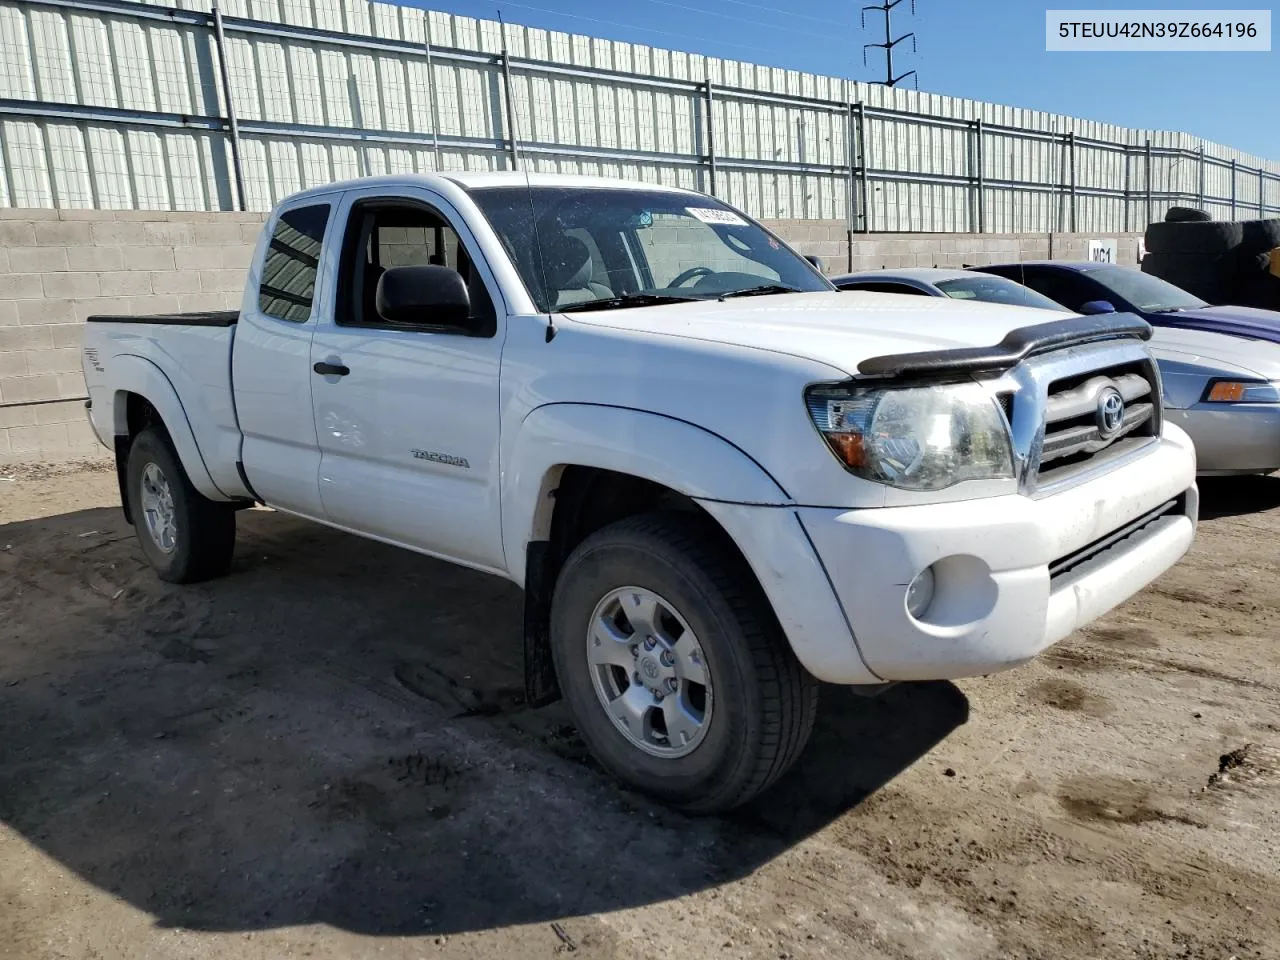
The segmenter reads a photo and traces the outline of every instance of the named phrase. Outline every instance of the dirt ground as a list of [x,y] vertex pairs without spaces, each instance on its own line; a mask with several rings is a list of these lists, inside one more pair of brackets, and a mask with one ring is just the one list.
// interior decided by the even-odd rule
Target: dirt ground
[[1204,518],[1193,554],[1139,597],[1029,666],[989,679],[898,686],[875,700],[826,688],[814,742],[794,772],[751,807],[723,819],[687,819],[620,790],[588,761],[560,706],[528,711],[520,702],[520,593],[507,584],[262,510],[243,512],[234,574],[205,586],[173,588],[152,577],[115,504],[114,476],[100,467],[65,470],[0,468],[0,959],[514,958],[651,958],[1280,957],[1280,477],[1216,483],[1205,491]]

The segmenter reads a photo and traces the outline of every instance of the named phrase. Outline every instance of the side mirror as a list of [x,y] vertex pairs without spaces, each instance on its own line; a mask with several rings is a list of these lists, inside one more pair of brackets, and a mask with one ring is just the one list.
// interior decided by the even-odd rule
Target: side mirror
[[1080,313],[1084,315],[1097,315],[1101,314],[1116,313],[1116,308],[1110,302],[1103,300],[1097,300],[1084,303],[1080,309]]
[[812,265],[821,273],[825,272],[822,259],[815,255],[804,255],[804,259],[808,261]]
[[379,315],[388,323],[437,326],[466,326],[470,313],[470,299],[466,283],[458,272],[438,264],[389,267],[378,280],[375,303]]

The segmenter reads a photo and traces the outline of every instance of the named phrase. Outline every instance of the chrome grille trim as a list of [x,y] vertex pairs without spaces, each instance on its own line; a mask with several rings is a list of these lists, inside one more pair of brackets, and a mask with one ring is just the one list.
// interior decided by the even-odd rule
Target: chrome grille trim
[[1109,385],[1115,386],[1127,403],[1137,400],[1150,394],[1150,384],[1142,375],[1131,373],[1112,378],[1101,376],[1093,377],[1076,387],[1052,395],[1047,399],[1045,419],[1048,425],[1072,418],[1094,413],[1098,391]]
[[[1158,441],[1163,421],[1159,372],[1145,344],[1135,339],[1115,339],[1078,345],[1029,358],[988,384],[993,396],[1012,394],[1010,426],[1019,491],[1037,498],[1094,477],[1138,456],[1150,444]],[[1113,383],[1127,402],[1134,401],[1118,431],[1104,439],[1093,425],[1073,421],[1089,416],[1089,409],[1082,406],[1082,397],[1096,394],[1098,378]],[[1069,458],[1090,455],[1080,463],[1071,463]],[[1070,385],[1051,394],[1051,389],[1064,382]],[[1071,431],[1071,427],[1085,427],[1089,430]],[[1115,377],[1107,376],[1107,371],[1119,372]]]
[[1094,454],[1100,452],[1139,428],[1150,420],[1154,413],[1153,405],[1149,402],[1128,407],[1121,425],[1115,434],[1104,438],[1097,426],[1087,424],[1068,427],[1050,434],[1047,428],[1041,458],[1041,467],[1051,461],[1070,457],[1079,454]]

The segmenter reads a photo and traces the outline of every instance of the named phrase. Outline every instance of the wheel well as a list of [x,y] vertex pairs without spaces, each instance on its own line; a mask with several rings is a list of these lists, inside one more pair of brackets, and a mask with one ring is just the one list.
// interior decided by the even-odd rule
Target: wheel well
[[[628,517],[657,510],[684,511],[706,517],[706,512],[690,497],[658,483],[619,472],[570,464],[548,486],[552,512],[538,524],[547,539],[530,541],[527,548],[524,617],[526,699],[530,706],[541,706],[560,697],[551,657],[549,633],[551,599],[561,568],[574,548],[597,530]],[[726,536],[736,553],[737,548]]]
[[579,466],[567,466],[564,470],[553,493],[554,505],[550,526],[550,542],[561,563],[581,541],[603,527],[631,516],[656,510],[679,510],[703,513],[702,509],[689,497],[655,482],[613,471]]
[[164,430],[164,424],[157,410],[145,397],[135,393],[125,393],[126,426],[127,430],[126,438],[131,443],[133,438],[149,426],[158,426]]
[[127,467],[129,451],[136,436],[148,427],[155,426],[162,430],[166,430],[163,421],[155,407],[142,395],[126,391],[123,396],[125,434],[115,434],[114,441],[116,471],[122,506],[126,522],[132,523],[127,487]]

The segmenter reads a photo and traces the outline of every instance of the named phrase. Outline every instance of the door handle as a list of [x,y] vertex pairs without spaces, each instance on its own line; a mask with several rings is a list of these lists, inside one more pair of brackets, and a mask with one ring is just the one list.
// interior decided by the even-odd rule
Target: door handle
[[321,361],[314,364],[313,369],[316,374],[327,376],[336,376],[341,377],[350,374],[350,369],[344,365]]

